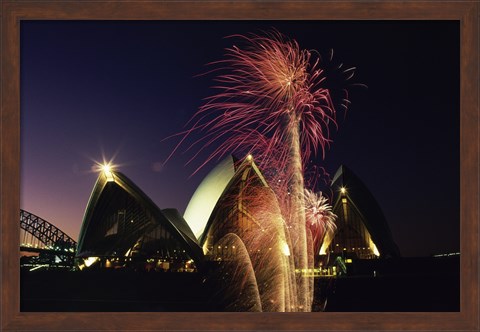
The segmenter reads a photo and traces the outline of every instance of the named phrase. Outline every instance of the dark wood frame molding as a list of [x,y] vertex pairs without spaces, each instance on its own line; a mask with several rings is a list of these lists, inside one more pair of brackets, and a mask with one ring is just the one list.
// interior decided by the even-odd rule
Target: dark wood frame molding
[[[1,330],[246,330],[450,330],[477,331],[479,327],[478,263],[479,259],[479,98],[479,24],[480,4],[478,0],[466,1],[350,1],[138,1],[89,1],[3,0],[1,7],[1,97],[0,148],[1,284]],[[20,118],[19,45],[21,20],[162,20],[166,19],[189,20],[219,19],[238,20],[248,19],[333,20],[353,19],[358,20],[456,20],[460,22],[461,58],[460,180],[461,202],[461,308],[460,312],[438,313],[213,313],[27,313],[19,312],[19,246]]]

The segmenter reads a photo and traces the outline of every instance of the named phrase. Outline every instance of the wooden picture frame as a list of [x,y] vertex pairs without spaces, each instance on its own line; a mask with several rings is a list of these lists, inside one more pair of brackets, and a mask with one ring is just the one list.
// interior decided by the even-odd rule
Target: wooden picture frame
[[[2,4],[1,25],[1,87],[0,154],[1,278],[1,330],[240,330],[479,330],[478,262],[479,258],[478,230],[479,216],[479,53],[479,23],[480,5],[479,1],[405,2],[376,2],[264,1],[178,1],[22,1],[4,0]],[[194,20],[215,19],[238,20],[250,19],[255,20],[325,20],[455,20],[460,22],[461,91],[460,138],[460,206],[461,261],[460,312],[436,313],[282,313],[85,313],[34,313],[20,312],[19,250],[20,168],[20,20],[48,20]]]

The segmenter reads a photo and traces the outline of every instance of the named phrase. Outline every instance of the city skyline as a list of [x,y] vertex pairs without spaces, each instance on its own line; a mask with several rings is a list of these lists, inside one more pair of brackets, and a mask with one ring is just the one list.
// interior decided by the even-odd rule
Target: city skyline
[[[458,24],[446,22],[121,22],[22,22],[21,56],[22,148],[21,207],[51,222],[76,239],[85,208],[96,179],[95,162],[113,161],[119,170],[130,178],[161,208],[176,208],[182,213],[199,183],[216,163],[211,163],[192,176],[196,165],[183,166],[192,154],[176,153],[166,165],[162,164],[178,142],[178,138],[163,139],[181,131],[183,126],[211,93],[212,76],[197,76],[208,71],[207,63],[221,59],[225,47],[231,46],[231,40],[222,38],[230,34],[256,32],[272,27],[297,40],[302,48],[316,49],[325,54],[332,48],[336,57],[347,65],[356,67],[357,82],[366,84],[368,89],[352,88],[350,98],[352,105],[346,113],[338,112],[339,126],[324,160],[314,160],[332,175],[341,164],[351,167],[372,191],[383,210],[401,252],[405,256],[426,255],[447,251],[459,251],[459,55]],[[327,31],[331,33],[319,36],[317,31]]]

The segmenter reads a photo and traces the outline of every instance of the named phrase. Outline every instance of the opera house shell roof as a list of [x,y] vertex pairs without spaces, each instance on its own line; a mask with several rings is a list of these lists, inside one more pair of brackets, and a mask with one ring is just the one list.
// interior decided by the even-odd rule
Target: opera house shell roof
[[77,247],[77,257],[81,258],[94,257],[176,257],[180,259],[192,258],[197,265],[204,258],[196,238],[187,223],[175,209],[168,209],[160,210],[143,191],[122,173],[111,170],[104,170],[99,176],[90,197],[85,213]]
[[[217,219],[222,219],[219,215],[223,210],[236,209],[243,210],[245,213],[245,208],[252,205],[252,190],[262,190],[263,194],[262,198],[269,202],[270,206],[278,207],[278,203],[274,193],[270,188],[267,182],[250,154],[242,160],[238,160],[235,156],[230,155],[217,165],[203,180],[193,195],[184,213],[184,218],[197,236],[201,245],[205,242],[207,234],[211,230],[212,224]],[[229,219],[232,216],[225,216],[223,220]],[[256,201],[259,201],[258,197],[254,197]],[[229,227],[227,224],[222,227]]]
[[372,194],[361,180],[346,166],[342,165],[339,168],[333,178],[331,186],[334,192],[333,207],[333,212],[338,215],[337,222],[337,232],[330,247],[331,252],[336,252],[333,246],[338,245],[340,251],[345,250],[351,253],[356,252],[359,258],[372,258],[367,256],[369,250],[374,256],[385,257],[395,257],[400,256],[399,250],[393,239],[392,235],[385,217],[380,207]]
[[208,174],[202,181],[192,196],[184,214],[185,219],[191,228],[196,237],[200,238],[211,215],[219,199],[229,184],[235,173],[235,161],[233,156],[228,156],[211,171]]
[[[235,171],[230,179],[223,189],[211,213],[206,221],[205,227],[199,242],[203,246],[212,232],[219,232],[225,235],[230,232],[236,233],[249,227],[247,224],[241,226],[237,224],[239,215],[244,215],[252,217],[251,212],[249,212],[252,200],[259,200],[258,195],[268,195],[268,201],[270,205],[276,205],[276,199],[274,194],[273,194],[263,176],[250,155],[241,162],[235,161],[233,157],[228,158],[234,166]],[[258,218],[249,218],[251,222],[258,223]],[[219,233],[215,237],[219,238]]]

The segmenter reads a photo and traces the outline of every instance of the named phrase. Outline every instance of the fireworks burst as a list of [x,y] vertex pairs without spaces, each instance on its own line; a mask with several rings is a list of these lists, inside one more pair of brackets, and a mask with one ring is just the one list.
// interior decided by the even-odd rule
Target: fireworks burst
[[337,217],[332,211],[332,207],[329,203],[327,198],[323,196],[321,192],[317,194],[305,188],[305,206],[307,226],[309,227],[312,233],[314,252],[318,254],[324,238],[327,237],[331,238],[336,231],[336,226],[335,221]]
[[[326,76],[320,62],[320,58],[315,51],[301,50],[297,42],[289,39],[275,30],[264,36],[252,35],[244,36],[240,35],[232,36],[242,42],[242,48],[235,45],[226,49],[225,59],[212,63],[217,68],[213,71],[221,73],[216,77],[217,84],[213,88],[219,91],[208,99],[191,120],[189,130],[184,132],[185,136],[194,131],[200,132],[203,136],[188,148],[198,147],[197,151],[190,161],[194,160],[201,151],[215,143],[221,142],[199,168],[214,158],[219,158],[228,153],[253,154],[261,167],[271,165],[271,155],[275,154],[276,169],[284,166],[288,151],[285,147],[286,135],[285,127],[292,125],[292,120],[298,123],[302,148],[302,164],[319,151],[323,154],[330,141],[330,125],[336,126],[334,105],[329,90],[325,85]],[[352,72],[351,67],[344,72]]]
[[[326,77],[320,57],[316,51],[302,50],[296,41],[288,38],[275,30],[263,36],[253,35],[232,35],[241,42],[241,47],[235,45],[226,49],[225,59],[213,63],[217,68],[216,87],[217,93],[208,98],[189,123],[190,129],[182,133],[183,137],[177,147],[194,131],[202,136],[187,149],[198,148],[190,162],[204,150],[213,146],[213,151],[195,172],[213,159],[219,159],[226,154],[253,155],[278,199],[281,212],[287,227],[293,254],[294,267],[303,270],[313,267],[314,243],[320,243],[325,233],[330,231],[334,218],[322,196],[304,194],[304,184],[305,164],[320,152],[323,158],[330,141],[330,127],[336,127],[336,112],[331,93],[326,84]],[[313,293],[313,281],[297,275],[295,279],[297,296],[295,310],[310,311]],[[343,109],[348,106],[347,93],[339,104]],[[353,68],[344,69],[340,66],[343,73],[353,77]],[[307,231],[307,214],[309,227]],[[306,211],[305,204],[309,207]]]

